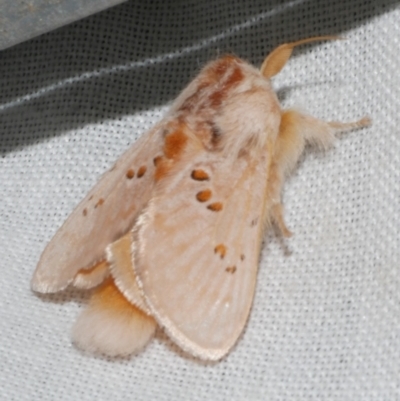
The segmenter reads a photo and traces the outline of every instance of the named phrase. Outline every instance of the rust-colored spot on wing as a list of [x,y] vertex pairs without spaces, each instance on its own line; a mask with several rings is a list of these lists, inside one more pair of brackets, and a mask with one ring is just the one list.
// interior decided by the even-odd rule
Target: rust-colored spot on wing
[[245,255],[243,254],[242,253],[240,257],[242,262],[243,261],[245,260]]
[[235,273],[237,269],[236,266],[231,266],[229,267],[228,267],[224,270],[227,272],[231,274],[234,274]]
[[206,189],[206,190],[201,191],[196,194],[196,199],[200,202],[205,202],[209,200],[211,198],[212,194],[211,190],[210,189]]
[[188,139],[181,128],[178,129],[166,135],[164,145],[164,149],[163,147],[165,157],[169,159],[175,159],[181,154],[185,147]]
[[137,174],[137,178],[139,178],[143,177],[147,170],[147,167],[145,166],[141,166],[138,171]]
[[84,208],[82,213],[84,217],[85,216],[87,215],[87,208]]
[[188,138],[184,132],[185,124],[181,121],[178,120],[171,123],[171,133],[168,128],[165,130],[164,137],[163,156],[158,156],[153,159],[153,162],[156,167],[155,174],[155,180],[157,181],[161,179],[166,176],[171,169],[175,162],[178,160],[185,148],[188,140]]
[[97,202],[94,207],[97,208],[97,207],[102,205],[104,203],[104,199],[102,198],[100,198]]
[[221,211],[223,208],[223,204],[220,202],[214,202],[216,203],[212,203],[206,207],[209,209],[209,210],[217,212],[217,211]]
[[153,161],[154,166],[157,167],[162,160],[163,158],[162,156],[158,156],[154,158]]
[[218,244],[214,249],[214,253],[219,254],[221,259],[223,259],[225,257],[227,250],[226,246],[223,244]]
[[134,177],[135,173],[133,169],[129,169],[126,174],[126,176],[128,179],[132,179]]
[[209,178],[208,174],[203,170],[199,169],[195,170],[193,170],[191,174],[191,178],[195,180],[202,181],[208,180]]

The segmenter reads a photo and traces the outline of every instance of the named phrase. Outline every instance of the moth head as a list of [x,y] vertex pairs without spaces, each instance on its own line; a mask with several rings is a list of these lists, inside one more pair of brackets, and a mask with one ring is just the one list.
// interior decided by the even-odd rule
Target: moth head
[[279,73],[287,62],[291,56],[292,52],[295,47],[300,45],[305,44],[316,41],[327,40],[336,40],[341,38],[337,36],[321,36],[300,40],[295,42],[283,44],[274,49],[265,59],[261,67],[260,71],[263,76],[269,79]]

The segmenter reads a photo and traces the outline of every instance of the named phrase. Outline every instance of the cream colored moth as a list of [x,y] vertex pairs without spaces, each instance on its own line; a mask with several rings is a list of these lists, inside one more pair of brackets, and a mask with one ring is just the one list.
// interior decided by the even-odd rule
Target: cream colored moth
[[267,56],[259,70],[235,56],[225,56],[209,63],[175,100],[165,118],[136,142],[99,181],[72,213],[44,250],[32,279],[32,289],[45,294],[60,291],[70,285],[86,290],[96,287],[87,307],[79,317],[73,329],[73,342],[82,349],[112,356],[124,356],[139,351],[151,338],[158,324],[177,345],[190,354],[205,360],[219,360],[232,348],[244,328],[253,300],[261,244],[265,227],[275,223],[284,237],[291,234],[284,223],[281,191],[285,178],[295,166],[307,142],[327,149],[332,143],[336,133],[367,126],[370,120],[366,117],[356,122],[347,123],[322,121],[294,110],[282,110],[269,80],[285,66],[295,46],[317,40],[336,39],[330,36],[307,39],[279,46]]

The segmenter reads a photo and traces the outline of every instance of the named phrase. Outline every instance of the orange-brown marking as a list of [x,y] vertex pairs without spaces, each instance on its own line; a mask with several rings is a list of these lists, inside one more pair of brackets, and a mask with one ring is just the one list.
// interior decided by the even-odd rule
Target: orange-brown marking
[[163,157],[161,157],[159,161],[157,163],[155,172],[154,177],[155,181],[158,181],[167,175],[171,168],[173,163],[172,160],[168,160]]
[[83,212],[83,216],[86,216],[87,214],[87,208],[84,208],[82,214]]
[[225,74],[228,69],[232,64],[234,62],[238,60],[236,56],[230,55],[226,55],[221,58],[215,62],[213,72],[217,73],[219,79]]
[[235,86],[237,86],[239,82],[243,80],[244,77],[240,67],[236,66],[231,74],[223,85],[223,87],[210,95],[211,107],[215,108],[218,107],[227,96],[229,91]]
[[164,137],[165,135],[163,150],[165,156],[158,156],[153,159],[153,162],[156,167],[154,178],[157,181],[161,179],[166,176],[185,148],[188,138],[184,132],[185,123],[178,121],[179,122],[174,124],[174,130],[171,131],[165,130]]
[[233,274],[235,273],[237,269],[236,266],[230,266],[232,267],[228,267],[224,270],[227,272]]
[[225,257],[227,250],[226,246],[223,244],[218,244],[214,249],[214,253],[218,253],[220,254],[220,258],[223,259]]
[[203,170],[199,169],[195,170],[193,170],[191,174],[191,178],[195,180],[202,181],[208,180],[209,178],[208,174]]
[[245,255],[243,254],[242,253],[240,257],[242,262],[243,261],[245,260]]
[[223,204],[220,202],[214,202],[216,203],[212,203],[206,207],[209,209],[209,210],[217,212],[217,211],[221,211],[223,208]]
[[225,82],[225,87],[230,88],[230,87],[238,85],[243,79],[244,77],[243,73],[240,67],[238,66],[236,66],[233,71],[231,75],[228,78],[226,84]]
[[178,129],[166,135],[163,149],[165,157],[169,159],[175,159],[181,154],[185,147],[188,139],[181,128]]
[[133,169],[129,169],[126,174],[126,176],[128,179],[132,179],[134,177],[135,173]]
[[100,198],[97,202],[94,207],[97,208],[97,207],[102,205],[104,203],[104,199],[102,198]]
[[[198,104],[202,96],[204,97],[204,91],[209,88],[215,85],[219,85],[222,79],[228,70],[234,63],[238,61],[237,57],[231,55],[227,55],[212,63],[209,67],[204,69],[202,73],[202,78],[193,94],[186,99],[184,101],[178,111],[189,112],[193,111],[194,107],[197,105],[204,108],[206,104]],[[236,74],[235,77],[231,77],[232,80],[239,79],[239,75]]]
[[196,198],[199,202],[205,202],[209,200],[211,198],[212,194],[211,190],[207,189],[202,191],[201,191],[197,193]]
[[137,176],[137,178],[139,178],[143,177],[146,172],[147,168],[146,166],[141,166],[138,171]]
[[210,95],[211,107],[214,108],[215,108],[220,105],[222,101],[225,96],[225,92],[227,92],[223,89],[221,89],[214,92]]
[[154,158],[153,161],[154,166],[157,167],[162,160],[163,158],[162,156],[158,156]]

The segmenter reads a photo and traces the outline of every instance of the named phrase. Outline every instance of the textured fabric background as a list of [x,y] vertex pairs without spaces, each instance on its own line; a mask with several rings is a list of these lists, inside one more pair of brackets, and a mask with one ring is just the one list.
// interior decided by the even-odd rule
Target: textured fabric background
[[[400,400],[400,112],[400,9],[397,1],[379,0],[328,1],[206,0],[136,2],[132,1],[0,53],[0,270],[0,399],[9,400],[326,400]],[[74,290],[51,296],[37,296],[31,292],[28,284],[42,250],[77,203],[122,152],[161,117],[169,103],[208,60],[230,51],[258,65],[272,48],[281,43],[322,34],[341,34],[348,40],[320,43],[299,49],[274,84],[284,105],[295,105],[318,117],[348,121],[370,114],[374,126],[343,136],[334,149],[325,154],[309,151],[286,186],[284,197],[288,225],[296,235],[287,242],[268,234],[263,248],[254,307],[244,334],[230,354],[218,364],[204,364],[182,354],[160,331],[143,353],[128,359],[115,361],[84,355],[70,344],[69,331],[87,296]]]

